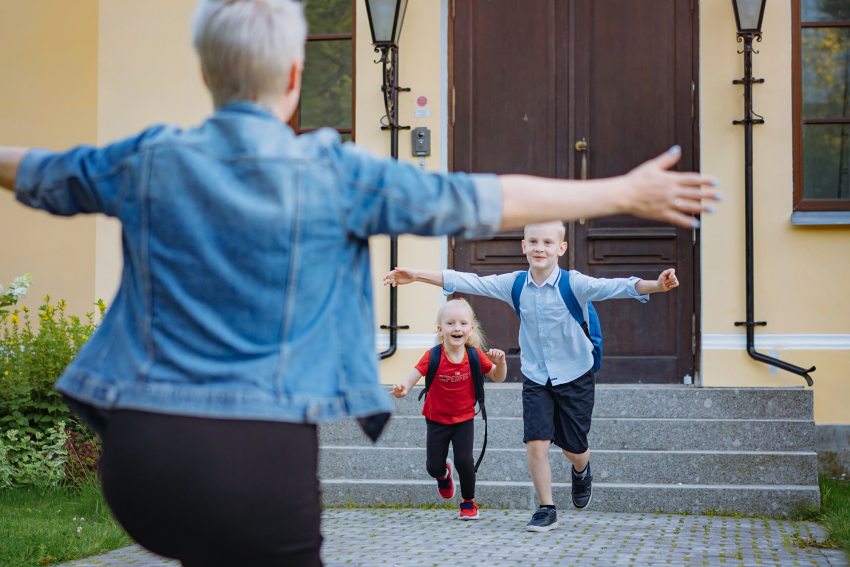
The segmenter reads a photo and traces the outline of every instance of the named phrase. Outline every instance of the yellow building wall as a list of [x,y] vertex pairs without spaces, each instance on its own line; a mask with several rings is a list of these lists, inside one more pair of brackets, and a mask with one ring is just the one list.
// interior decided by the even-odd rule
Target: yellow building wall
[[[5,145],[42,145],[59,149],[81,142],[106,143],[158,121],[188,125],[197,123],[212,110],[191,47],[189,19],[195,0],[77,0],[41,0],[37,2],[0,1],[0,68],[14,85],[0,90],[0,131]],[[756,318],[770,324],[756,331],[763,351],[802,366],[815,365],[815,419],[820,423],[850,423],[850,350],[841,346],[850,334],[850,297],[844,285],[850,275],[847,248],[850,228],[792,227],[791,84],[790,3],[769,3],[764,22],[764,39],[754,60],[754,72],[767,83],[755,86],[755,110],[765,116],[766,124],[755,127]],[[729,2],[700,2],[700,140],[702,169],[718,177],[726,198],[716,213],[704,220],[702,235],[702,338],[701,380],[704,386],[800,386],[801,378],[749,360],[739,343],[742,332],[733,323],[744,318],[743,129],[730,123],[742,115],[741,87],[730,84],[743,73]],[[98,296],[110,300],[120,272],[119,230],[111,220],[90,218],[56,219],[18,206],[7,192],[0,195],[0,242],[16,244],[0,248],[0,283],[29,270],[36,280],[28,304],[45,293],[66,298],[75,312],[87,311]],[[399,96],[400,123],[431,128],[433,154],[423,162],[426,169],[446,169],[446,71],[445,2],[419,0],[409,3],[400,46],[400,84],[412,90]],[[382,154],[389,154],[389,133],[381,130],[381,65],[375,64],[364,3],[356,1],[356,142]],[[419,284],[399,288],[399,324],[412,327],[399,333],[401,350],[381,364],[381,381],[391,384],[406,374],[433,339],[435,312],[444,299],[437,288]],[[400,238],[398,264],[433,269],[446,266],[445,239]],[[377,325],[389,323],[388,290],[381,285],[381,276],[390,268],[388,238],[375,238],[372,243]],[[399,158],[410,159],[410,132],[399,133]],[[429,99],[426,108],[415,105],[420,95]]]
[[[794,227],[790,222],[793,204],[791,33],[791,2],[769,2],[765,11],[762,42],[754,45],[759,52],[753,56],[753,74],[767,82],[754,86],[754,110],[765,118],[765,124],[754,126],[754,246],[755,318],[769,323],[755,330],[757,350],[805,368],[815,365],[814,382],[815,418],[818,423],[850,423],[850,350],[846,349],[850,332],[850,295],[845,284],[850,278],[850,227]],[[745,319],[745,267],[743,126],[731,124],[743,116],[743,87],[730,82],[743,76],[743,56],[737,53],[734,19],[730,2],[700,2],[700,141],[702,170],[719,178],[725,199],[715,214],[704,219],[702,233],[702,381],[705,386],[801,386],[802,378],[749,359],[743,347],[743,330],[733,323]]]
[[[14,146],[37,146],[52,149],[64,149],[76,144],[97,142],[97,60],[98,16],[96,0],[45,0],[21,2],[5,0],[0,3],[0,70],[3,76],[3,85],[0,89],[0,144]],[[95,217],[57,218],[16,203],[12,192],[0,191],[0,280],[5,288],[13,277],[28,272],[32,273],[34,282],[29,295],[22,303],[37,307],[46,293],[54,299],[66,298],[71,311],[82,313],[94,310],[94,247],[96,227]]]
[[[431,156],[424,159],[424,168],[431,170],[445,169],[445,130],[444,102],[446,85],[441,80],[445,72],[445,41],[441,34],[442,2],[418,0],[408,3],[399,46],[399,84],[412,90],[399,94],[399,123],[413,127],[428,127],[431,132]],[[381,382],[395,383],[408,374],[427,348],[434,344],[436,311],[444,300],[441,289],[424,284],[415,284],[398,288],[398,325],[410,325],[411,329],[399,331],[399,350],[380,364]],[[379,57],[373,50],[365,2],[357,2],[356,23],[357,27],[356,133],[357,143],[383,155],[390,155],[390,132],[380,130],[380,119],[384,114],[381,86],[381,65],[372,62]],[[445,267],[445,238],[399,237],[398,265],[437,270]],[[381,284],[382,277],[390,269],[389,238],[377,237],[370,241],[377,325],[389,324],[389,289]],[[399,131],[398,159],[419,162],[411,156],[411,131]],[[421,95],[427,98],[427,105],[421,108],[415,103]]]
[[[197,58],[191,44],[190,18],[196,4],[194,0],[109,0],[99,2],[98,95],[98,142],[104,144],[131,135],[153,124],[168,123],[188,127],[201,122],[212,110],[212,103],[204,86]],[[115,220],[100,216],[97,221],[96,255],[97,263],[95,286],[97,296],[109,302],[117,289],[121,267],[121,247],[120,224]]]

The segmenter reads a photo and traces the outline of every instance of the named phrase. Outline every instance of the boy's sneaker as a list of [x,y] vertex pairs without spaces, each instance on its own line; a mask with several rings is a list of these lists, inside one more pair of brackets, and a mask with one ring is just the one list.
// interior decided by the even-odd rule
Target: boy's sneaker
[[437,486],[440,496],[445,499],[450,499],[454,497],[455,493],[455,482],[453,476],[454,470],[453,461],[450,459],[446,459],[446,473],[445,477],[441,479],[437,479]]
[[459,519],[464,520],[479,520],[479,513],[477,504],[472,500],[464,500],[460,505]]
[[589,504],[592,497],[592,476],[589,462],[586,469],[586,473],[583,477],[578,475],[573,467],[571,467],[572,484],[571,493],[573,506],[578,509],[585,509]]
[[554,529],[558,527],[556,508],[548,508],[540,507],[533,515],[531,521],[527,524],[526,529],[528,531],[539,532],[546,532]]

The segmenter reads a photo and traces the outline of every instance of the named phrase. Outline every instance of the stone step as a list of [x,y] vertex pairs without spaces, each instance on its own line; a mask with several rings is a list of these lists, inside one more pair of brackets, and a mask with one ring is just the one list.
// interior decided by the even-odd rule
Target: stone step
[[[589,510],[641,513],[659,512],[700,514],[717,513],[785,517],[798,511],[819,507],[819,492],[817,486],[781,485],[770,485],[640,484],[612,484],[594,481],[593,497]],[[378,480],[322,479],[321,486],[323,504],[327,506],[408,506],[459,505],[459,493],[453,500],[447,501],[438,497],[433,480]],[[534,488],[530,482],[479,481],[476,488],[476,499],[482,507],[482,514],[488,513],[487,508],[533,509],[537,506]],[[553,497],[562,515],[578,513],[570,505],[570,484],[553,483]]]
[[[688,451],[616,451],[594,450],[592,454],[592,468],[595,481],[613,484],[691,484],[714,485],[749,484],[755,481],[762,485],[817,485],[817,454],[813,452],[710,452]],[[320,455],[320,478],[337,479],[430,479],[425,470],[425,448],[388,448],[323,446]],[[530,479],[525,448],[495,449],[488,447],[477,476],[478,481],[525,481]],[[569,480],[570,476],[569,463],[560,451],[552,450],[550,456],[553,479]],[[481,448],[476,446],[472,455],[477,459]]]
[[[589,437],[591,450],[761,451],[812,451],[815,446],[815,426],[810,416],[810,420],[637,418],[594,418]],[[377,445],[381,447],[424,447],[426,428],[424,417],[416,415],[394,415]],[[494,417],[488,410],[488,448],[522,448],[523,426],[522,417]],[[321,445],[346,446],[372,446],[353,420],[323,424],[319,427]],[[476,445],[483,443],[484,421],[478,417],[475,424]]]
[[[812,391],[801,388],[704,388],[680,385],[597,385],[595,392],[594,417],[664,418],[767,419],[811,420],[813,413],[813,400]],[[521,384],[502,384],[486,383],[486,404],[489,416],[522,417]],[[396,400],[396,415],[420,415],[422,402],[417,399],[422,386],[418,386],[404,399]]]

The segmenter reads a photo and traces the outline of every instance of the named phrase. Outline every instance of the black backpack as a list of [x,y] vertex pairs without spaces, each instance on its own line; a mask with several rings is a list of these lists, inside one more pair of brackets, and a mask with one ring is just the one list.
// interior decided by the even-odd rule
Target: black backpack
[[[475,390],[475,396],[485,427],[484,439],[481,452],[474,466],[476,473],[486,451],[487,439],[487,417],[485,405],[484,378],[478,353],[476,349],[467,345],[466,349]],[[442,352],[442,345],[438,345],[430,349],[428,369],[425,378],[425,385],[418,398],[420,400],[426,395],[432,383],[438,368]]]

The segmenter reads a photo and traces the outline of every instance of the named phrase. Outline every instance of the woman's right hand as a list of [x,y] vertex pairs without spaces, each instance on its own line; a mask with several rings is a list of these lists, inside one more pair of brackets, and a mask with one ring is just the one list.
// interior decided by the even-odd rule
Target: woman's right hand
[[389,393],[397,398],[402,398],[406,396],[409,390],[404,384],[396,384],[393,388]]

